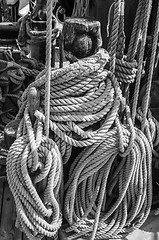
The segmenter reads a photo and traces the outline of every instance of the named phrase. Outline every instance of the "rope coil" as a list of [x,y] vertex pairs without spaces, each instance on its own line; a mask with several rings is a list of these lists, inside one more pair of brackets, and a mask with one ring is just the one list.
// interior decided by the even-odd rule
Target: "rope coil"
[[[146,115],[144,132],[140,130],[145,113],[140,110],[133,112],[133,121],[128,105],[124,104],[119,82],[130,83],[134,81],[137,73],[137,85],[141,74],[141,64],[146,38],[147,27],[150,15],[151,1],[146,0],[145,6],[142,0],[139,2],[136,20],[139,24],[139,12],[144,17],[140,26],[143,30],[143,42],[140,49],[138,70],[133,56],[124,57],[124,31],[123,0],[116,0],[114,4],[114,15],[112,31],[110,39],[110,72],[104,68],[109,59],[108,53],[102,49],[92,56],[81,60],[61,69],[50,69],[50,48],[48,52],[47,68],[39,74],[34,82],[30,84],[23,94],[21,106],[17,117],[20,121],[16,140],[11,147],[7,159],[7,174],[9,185],[13,193],[17,210],[17,223],[30,239],[40,239],[44,236],[54,237],[61,225],[61,205],[63,201],[62,188],[62,179],[63,175],[62,164],[66,164],[72,154],[72,147],[82,147],[83,149],[71,163],[68,181],[64,187],[64,196],[63,213],[68,225],[65,230],[70,235],[68,239],[78,239],[82,237],[92,240],[96,239],[123,238],[130,232],[140,227],[148,217],[151,208],[152,196],[152,178],[151,174],[152,162],[152,157],[154,146],[158,146],[159,125],[146,109]],[[32,87],[36,88],[40,95],[40,107],[35,112],[33,122],[30,118],[27,95]],[[137,40],[135,45],[131,45],[128,51],[132,53],[132,49],[136,51]],[[134,26],[132,37],[134,39],[134,34],[138,36],[139,32]],[[135,117],[139,122],[139,129],[133,125]],[[154,38],[154,49],[157,42]],[[122,114],[119,110],[123,105]],[[118,40],[121,36],[123,43]],[[49,139],[49,133],[53,139]],[[49,38],[51,33],[49,29]],[[42,135],[44,131],[46,136]]]
[[[7,174],[8,182],[13,194],[15,200],[17,213],[17,223],[24,232],[25,232],[29,239],[40,239],[44,236],[48,236],[50,237],[54,236],[61,225],[61,216],[59,206],[59,197],[58,195],[62,178],[62,167],[61,156],[57,146],[53,140],[43,136],[43,127],[41,123],[37,123],[37,129],[34,129],[36,137],[34,140],[34,133],[31,127],[31,121],[26,107],[24,115],[23,122],[19,125],[23,126],[23,131],[18,131],[19,135],[15,142],[12,144],[7,157]],[[37,192],[39,182],[43,182],[44,187]],[[37,168],[36,162],[38,165],[40,172],[35,171]],[[47,176],[47,183],[46,179]]]

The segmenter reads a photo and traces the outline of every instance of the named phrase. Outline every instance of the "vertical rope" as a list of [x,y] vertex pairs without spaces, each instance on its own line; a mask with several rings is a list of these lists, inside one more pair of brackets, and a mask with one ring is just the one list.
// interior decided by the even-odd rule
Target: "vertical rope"
[[75,0],[74,3],[74,7],[72,13],[72,17],[83,17],[87,15],[87,13],[89,6],[89,0]]
[[[133,30],[132,31],[130,40],[128,48],[127,57],[127,61],[129,62],[133,62],[135,58],[135,56],[138,46],[139,38],[141,31],[141,29],[143,21],[142,22],[144,11],[143,11],[144,9],[143,0],[139,0],[139,1],[135,18],[133,26]],[[129,89],[130,83],[127,83],[123,84],[123,90],[122,88],[123,95],[126,99],[126,101],[129,105]]]
[[141,77],[143,68],[143,63],[144,53],[146,41],[148,25],[152,4],[152,0],[146,0],[145,3],[145,5],[143,17],[143,24],[142,29],[143,29],[141,45],[139,55],[138,69],[137,73],[136,80],[135,88],[133,97],[132,114],[132,119],[134,124],[135,120],[136,114],[138,100]]
[[145,126],[146,120],[149,104],[150,96],[151,86],[153,74],[154,67],[156,54],[157,46],[158,42],[159,26],[159,3],[158,1],[157,13],[155,26],[154,33],[153,41],[152,46],[150,62],[148,74],[148,77],[146,87],[146,92],[144,97],[143,106],[143,115],[141,129],[144,130]]
[[143,3],[144,4],[143,0],[139,0],[137,11],[135,18],[135,19],[132,32],[130,41],[128,49],[127,57],[130,62],[134,60],[138,44],[140,34],[143,21],[143,11],[144,7]]
[[46,67],[46,74],[45,91],[45,135],[48,136],[49,136],[49,128],[50,110],[50,89],[51,71],[51,56],[52,34],[52,22],[53,8],[53,4],[54,4],[58,1],[56,0],[47,0],[47,10],[46,31]]
[[119,59],[122,59],[124,55],[125,43],[125,39],[124,24],[124,15],[125,5],[125,1],[123,0],[121,0],[120,13],[119,27],[118,34],[118,41],[116,57]]
[[114,73],[115,71],[115,66],[116,52],[118,40],[119,23],[120,19],[120,12],[121,0],[116,0],[114,6],[114,14],[112,30],[110,40],[111,38],[110,53],[110,71]]
[[60,59],[59,63],[59,67],[62,68],[63,66],[64,59],[64,55],[63,50],[64,52],[63,47],[63,38],[62,34],[60,34],[59,41],[59,59]]

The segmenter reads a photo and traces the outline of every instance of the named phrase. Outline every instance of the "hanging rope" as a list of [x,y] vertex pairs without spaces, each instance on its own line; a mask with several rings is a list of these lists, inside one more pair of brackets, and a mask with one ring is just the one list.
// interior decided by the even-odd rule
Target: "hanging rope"
[[46,32],[46,61],[45,59],[46,65],[46,75],[45,92],[45,114],[46,118],[45,127],[45,133],[48,138],[49,134],[49,127],[50,109],[50,82],[51,64],[51,57],[52,41],[52,20],[53,2],[55,1],[47,1],[47,16],[46,27],[47,25]]
[[127,58],[129,62],[130,60],[130,62],[134,60],[137,49],[138,44],[140,37],[143,20],[144,12],[144,3],[146,3],[142,0],[139,0],[138,6],[134,22],[129,45],[128,49]]
[[[126,104],[125,111],[126,115],[124,119],[124,124],[122,125],[117,114],[115,120],[116,127],[105,133],[105,140],[95,143],[91,146],[84,149],[77,157],[71,165],[68,183],[65,185],[66,193],[64,204],[64,216],[69,224],[65,231],[69,234],[69,239],[78,239],[82,237],[93,240],[94,239],[122,238],[133,230],[139,228],[146,220],[150,211],[152,198],[152,186],[151,167],[153,142],[154,136],[150,134],[145,136],[140,130],[134,127],[131,118],[129,107]],[[115,1],[114,6],[114,16],[110,44],[110,68],[111,72],[115,72],[116,58],[116,53],[118,41],[120,21],[119,17],[120,5],[120,1]],[[150,9],[147,4],[145,8],[148,12],[148,17],[150,13]],[[117,145],[112,144],[117,140]],[[112,77],[115,81],[115,77],[112,73]],[[122,32],[122,24],[120,30]],[[135,76],[136,71],[133,72]],[[122,50],[121,59],[123,54]],[[148,25],[148,19],[146,24]]]
[[144,6],[142,28],[142,39],[140,48],[138,64],[138,71],[137,71],[135,87],[133,97],[132,111],[132,115],[133,123],[135,120],[136,112],[138,99],[139,93],[140,84],[141,78],[143,67],[144,50],[145,50],[146,39],[148,26],[148,23],[150,16],[152,4],[152,1],[146,0]]
[[[61,218],[59,208],[58,198],[59,198],[58,194],[60,186],[61,172],[62,167],[60,153],[55,143],[50,139],[43,136],[43,126],[39,121],[35,129],[33,130],[27,107],[25,110],[24,117],[21,121],[21,126],[23,126],[22,132],[18,131],[18,137],[11,147],[7,157],[7,177],[9,185],[15,200],[17,216],[16,225],[26,234],[29,239],[42,239],[43,236],[47,236],[51,237],[55,235],[61,224]],[[38,163],[41,170],[40,172],[35,174],[35,169]],[[37,192],[38,184],[43,182],[43,187],[40,187],[39,192]],[[33,136],[35,132],[36,137]]]
[[125,4],[124,0],[121,0],[120,9],[120,18],[119,23],[118,36],[118,40],[117,47],[116,56],[118,59],[122,59],[124,55],[125,43],[125,39],[124,24],[124,16],[125,8]]
[[118,39],[119,22],[120,20],[120,11],[121,1],[117,0],[116,0],[114,4],[114,14],[113,23],[110,39],[111,43],[110,41],[110,71],[114,73],[115,71],[115,66],[116,54]]
[[[117,6],[117,2],[114,2],[114,16],[112,30],[108,45],[108,50],[110,54],[110,56],[114,54],[114,57],[112,57],[112,61],[114,61],[109,63],[111,67],[113,62],[113,67],[113,69],[115,64],[115,75],[117,78],[119,82],[123,83],[127,86],[129,86],[129,84],[134,82],[136,76],[137,68],[136,70],[137,65],[133,58],[130,62],[128,59],[124,54],[125,42],[124,23],[124,11],[125,5],[124,1],[119,2]],[[126,89],[123,93],[123,94],[127,92]]]
[[153,72],[155,61],[157,47],[158,43],[159,29],[159,2],[158,5],[158,9],[157,13],[155,26],[153,40],[151,54],[150,62],[149,67],[148,76],[146,86],[146,90],[143,103],[143,119],[141,127],[143,131],[144,130],[149,106],[150,96],[151,86],[153,74]]
[[[40,239],[44,236],[54,237],[62,224],[60,209],[63,200],[62,191],[62,161],[65,165],[70,158],[72,151],[72,146],[84,148],[73,161],[70,168],[68,181],[65,185],[65,190],[63,210],[64,218],[69,223],[65,230],[70,235],[68,239],[78,239],[82,237],[93,240],[98,239],[123,238],[130,232],[140,227],[146,220],[150,211],[152,198],[152,178],[151,173],[153,145],[158,144],[158,128],[147,110],[145,122],[149,126],[144,133],[133,125],[130,110],[127,104],[123,104],[123,100],[120,88],[120,81],[134,81],[136,70],[134,62],[126,62],[124,56],[124,44],[120,45],[119,36],[124,37],[123,0],[116,0],[114,4],[114,15],[110,46],[110,67],[109,71],[104,68],[109,59],[108,53],[102,48],[92,56],[78,61],[64,68],[51,70],[50,63],[51,36],[48,32],[47,66],[28,87],[23,94],[21,105],[17,118],[20,122],[17,133],[17,138],[11,147],[7,159],[7,173],[8,181],[16,203],[17,215],[17,223],[30,239]],[[142,23],[144,42],[140,50],[140,60],[142,59],[149,16],[152,2],[147,0],[142,11],[144,17]],[[39,105],[33,108],[34,116],[30,111],[31,100],[26,97],[33,87],[40,95]],[[137,113],[138,120],[142,123],[143,113],[139,109]],[[120,113],[120,104],[125,109],[121,124]],[[141,72],[141,65],[138,69],[138,78]],[[132,49],[137,49],[135,44]],[[53,139],[49,139],[49,133]],[[51,24],[49,28],[51,32]]]
[[[77,239],[81,237],[86,237],[89,239],[123,238],[128,233],[141,226],[146,219],[149,213],[151,204],[151,197],[146,197],[152,195],[152,187],[150,179],[151,169],[151,161],[152,157],[150,149],[150,145],[147,139],[143,133],[137,129],[135,129],[135,142],[129,154],[120,161],[118,154],[118,141],[116,137],[119,131],[115,128],[105,134],[105,140],[96,146],[96,151],[94,146],[87,148],[75,159],[69,175],[69,181],[66,185],[66,193],[64,209],[65,210],[64,215],[70,226],[65,232],[72,232],[70,239]],[[124,127],[123,132],[123,139],[124,150],[129,141],[130,133]],[[144,171],[140,171],[143,167]]]
[[[109,115],[110,122],[104,128],[110,127],[112,123],[119,105],[120,91],[117,83],[110,78],[109,77],[109,71],[103,71],[103,67],[108,60],[108,55],[102,48],[98,53],[91,57],[84,59],[72,64],[68,67],[52,71],[51,78],[55,80],[51,82],[51,88],[50,111],[50,118],[53,122],[55,132],[60,138],[67,139],[67,143],[79,146],[86,146],[91,144],[99,138],[100,139],[104,134],[101,128],[93,133],[83,130],[86,128],[97,122],[107,114],[109,110],[113,113]],[[40,91],[41,101],[41,108],[44,109],[44,98],[45,92],[44,88],[45,78],[45,72],[43,72],[40,78],[30,85],[28,89],[25,92],[22,99],[23,103],[19,112],[19,116],[24,113],[25,104],[27,100],[26,97],[31,86],[32,87],[36,87]],[[81,141],[77,141],[75,136],[72,139],[68,133],[72,131],[82,137]],[[108,75],[107,82],[104,81]],[[75,125],[71,123],[75,121]]]
[[[15,200],[17,212],[17,224],[26,234],[29,238],[40,239],[43,235],[51,237],[55,235],[61,224],[61,216],[59,206],[59,189],[61,184],[62,176],[61,154],[63,151],[63,159],[67,162],[70,152],[70,142],[65,141],[65,147],[62,151],[64,145],[60,143],[60,153],[55,142],[49,138],[42,135],[43,131],[43,126],[42,122],[35,122],[33,129],[28,110],[28,101],[34,102],[30,98],[25,99],[35,85],[40,94],[40,109],[41,114],[45,112],[45,86],[46,72],[44,69],[38,76],[36,81],[29,85],[22,97],[22,105],[17,118],[21,117],[21,121],[17,133],[17,139],[10,148],[7,158],[7,174],[9,185]],[[74,146],[81,146],[90,145],[94,142],[103,138],[105,132],[111,127],[117,112],[119,104],[120,92],[117,84],[112,82],[110,77],[105,83],[104,79],[109,75],[107,71],[102,72],[104,65],[108,59],[108,55],[104,50],[100,50],[97,54],[87,59],[85,59],[71,65],[67,68],[53,70],[50,78],[55,80],[51,82],[50,119],[58,118],[58,122],[54,120],[56,130],[60,127],[60,134],[56,131],[57,136],[61,138],[61,131],[66,138],[73,142]],[[107,117],[108,121],[102,128],[92,133],[83,129],[89,126],[103,118],[109,111],[111,110]],[[70,137],[70,132],[73,132],[84,139],[79,141]],[[75,117],[79,125],[73,123],[72,119],[69,124],[67,118],[69,116]],[[68,116],[60,112],[63,110],[66,114],[67,107],[67,103],[70,103],[70,114],[68,111]],[[77,103],[74,89],[81,89],[80,94],[77,90],[77,96],[81,95]],[[39,192],[37,182],[43,186]],[[92,104],[90,112],[87,112],[89,107],[89,103]],[[82,102],[86,104],[83,106],[84,114],[82,114]],[[57,91],[61,85],[63,89]],[[13,156],[15,161],[11,161]],[[77,81],[77,86],[74,85]],[[105,93],[108,98],[105,98]],[[84,116],[86,112],[88,115]]]
[[[50,85],[51,63],[51,51],[52,29],[52,9],[53,1],[47,1],[47,25],[46,48],[46,68],[38,76],[45,72],[46,76],[45,91],[45,102],[44,110],[46,118],[45,131],[45,137],[43,134],[43,125],[40,121],[35,121],[34,112],[39,106],[38,91],[34,88],[29,88],[27,101],[17,132],[17,138],[10,148],[7,158],[7,176],[10,188],[13,194],[16,205],[17,216],[16,225],[26,234],[29,239],[41,239],[45,236],[52,237],[56,236],[58,230],[62,223],[59,198],[62,198],[61,184],[62,182],[62,166],[61,155],[55,142],[49,138],[50,96]],[[14,155],[14,161],[11,160]]]
[[89,8],[89,0],[75,0],[74,3],[74,7],[72,13],[72,17],[83,17],[87,15],[87,12]]

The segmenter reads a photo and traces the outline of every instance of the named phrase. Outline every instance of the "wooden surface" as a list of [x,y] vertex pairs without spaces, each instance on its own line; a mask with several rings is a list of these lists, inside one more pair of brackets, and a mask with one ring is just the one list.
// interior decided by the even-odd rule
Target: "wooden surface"
[[[16,215],[16,213],[14,201],[13,197],[8,185],[7,181],[1,178],[0,179],[0,240],[28,240],[28,239],[25,234],[15,227]],[[53,238],[44,237],[42,240],[53,240]]]
[[0,224],[0,240],[23,240],[22,234],[19,230],[15,228],[15,220],[16,218],[15,207],[12,195],[10,191],[8,186],[7,181],[2,181],[1,179],[0,184]]

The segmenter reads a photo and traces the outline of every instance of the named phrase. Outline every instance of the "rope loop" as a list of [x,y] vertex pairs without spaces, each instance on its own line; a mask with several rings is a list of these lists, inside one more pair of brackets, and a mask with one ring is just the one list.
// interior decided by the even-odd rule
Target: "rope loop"
[[[40,239],[44,236],[53,237],[60,227],[62,222],[59,204],[59,194],[62,178],[62,166],[61,155],[55,142],[47,137],[43,136],[43,126],[41,122],[37,122],[34,127],[34,131],[33,131],[27,108],[25,110],[24,117],[21,121],[18,132],[19,136],[10,148],[7,158],[7,176],[10,188],[13,194],[16,205],[17,215],[17,223],[23,232],[24,231],[29,239]],[[14,155],[14,161],[12,158]]]
[[119,82],[125,83],[129,83],[129,84],[134,82],[136,77],[137,69],[137,62],[135,61],[131,62],[127,62],[127,60],[125,56],[125,60],[121,60],[117,58],[116,59],[115,71],[115,75],[117,78]]
[[11,70],[10,69],[7,73],[10,79],[14,84],[18,85],[24,82],[25,78],[25,76],[21,68],[17,69]]

